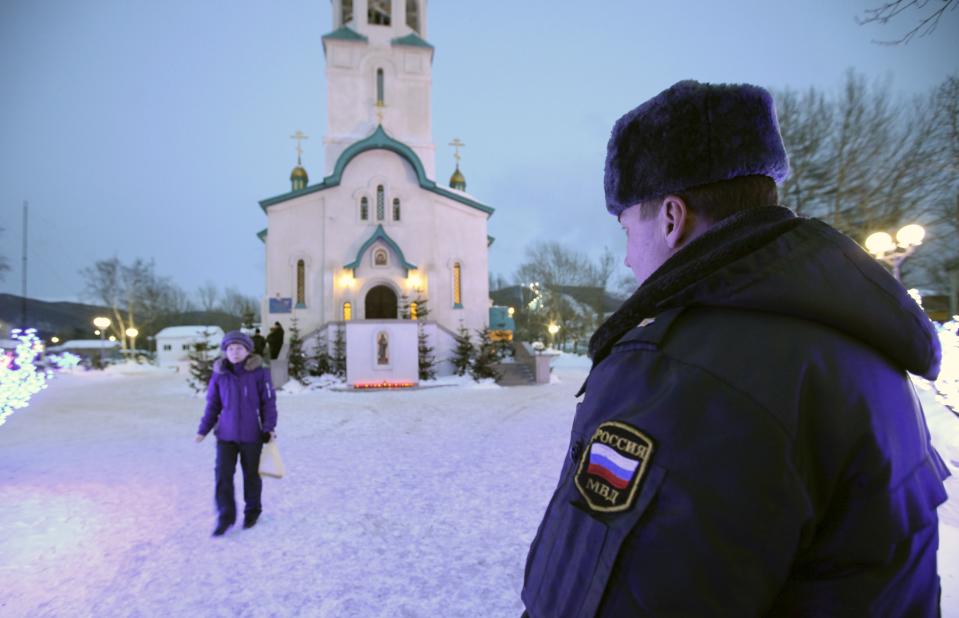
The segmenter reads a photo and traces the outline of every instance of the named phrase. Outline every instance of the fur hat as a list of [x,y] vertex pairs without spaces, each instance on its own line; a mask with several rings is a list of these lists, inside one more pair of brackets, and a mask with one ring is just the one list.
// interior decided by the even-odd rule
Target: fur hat
[[222,351],[226,351],[227,346],[233,343],[237,343],[243,345],[249,352],[253,352],[254,346],[252,339],[245,333],[239,330],[234,330],[225,334],[221,342],[220,347]]
[[766,175],[779,184],[789,175],[789,166],[771,94],[763,88],[747,84],[704,84],[690,79],[675,84],[621,117],[614,125],[608,145],[605,169],[605,191],[607,210],[618,217],[624,209],[643,201],[697,186],[748,175]]

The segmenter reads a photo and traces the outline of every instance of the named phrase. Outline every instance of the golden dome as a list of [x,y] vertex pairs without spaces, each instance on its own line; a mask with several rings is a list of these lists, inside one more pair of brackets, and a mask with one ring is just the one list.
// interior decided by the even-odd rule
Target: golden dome
[[466,183],[465,176],[461,172],[457,164],[455,171],[450,178],[449,185],[450,187],[458,190],[465,191],[466,187]]
[[301,178],[308,182],[308,175],[306,171],[303,167],[298,165],[292,170],[290,178],[291,181],[298,178]]

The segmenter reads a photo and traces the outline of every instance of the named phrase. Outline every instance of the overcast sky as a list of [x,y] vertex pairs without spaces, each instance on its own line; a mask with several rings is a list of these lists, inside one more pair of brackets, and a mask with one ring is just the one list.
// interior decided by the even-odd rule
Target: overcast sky
[[[0,292],[20,293],[22,202],[29,200],[28,296],[49,300],[80,300],[84,289],[77,270],[105,257],[154,258],[157,270],[191,292],[207,280],[260,297],[264,286],[264,247],[255,234],[267,224],[257,201],[289,191],[289,173],[295,162],[295,143],[287,137],[299,128],[313,137],[305,143],[303,162],[315,183],[322,179],[322,142],[326,118],[326,89],[321,36],[332,30],[331,2],[321,0],[0,0],[0,227],[0,253],[11,263]],[[959,9],[948,12],[935,33],[904,46],[879,46],[871,41],[900,37],[920,15],[911,11],[885,26],[858,26],[855,17],[882,0],[697,0],[682,2],[611,0],[587,3],[570,0],[431,0],[428,11],[428,39],[435,47],[432,100],[438,181],[446,185],[454,163],[448,143],[455,135],[466,143],[461,164],[471,193],[497,210],[489,222],[491,271],[510,277],[531,241],[555,239],[597,256],[605,244],[623,255],[621,231],[603,207],[602,171],[609,128],[619,116],[680,79],[755,83],[774,88],[837,90],[849,67],[875,79],[890,78],[897,95],[924,93],[959,70]]]

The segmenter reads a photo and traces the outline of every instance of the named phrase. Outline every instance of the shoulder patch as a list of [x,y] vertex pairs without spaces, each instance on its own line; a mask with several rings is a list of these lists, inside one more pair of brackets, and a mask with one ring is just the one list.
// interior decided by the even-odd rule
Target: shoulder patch
[[589,446],[582,454],[574,481],[577,489],[591,509],[598,512],[610,513],[628,510],[634,503],[652,455],[654,445],[652,439],[634,427],[618,421],[608,421],[598,426],[590,440]]

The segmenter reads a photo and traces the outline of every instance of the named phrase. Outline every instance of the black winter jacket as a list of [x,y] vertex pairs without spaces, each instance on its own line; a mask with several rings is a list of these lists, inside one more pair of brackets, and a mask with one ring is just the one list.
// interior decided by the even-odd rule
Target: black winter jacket
[[590,347],[595,361],[575,417],[568,453],[555,491],[529,552],[522,598],[532,618],[586,616],[936,616],[940,591],[936,565],[938,534],[936,507],[947,499],[941,482],[949,473],[931,445],[921,408],[906,371],[932,378],[938,373],[940,351],[932,324],[900,285],[853,241],[819,221],[798,218],[782,207],[763,207],[740,213],[721,222],[669,260],[597,332]]

